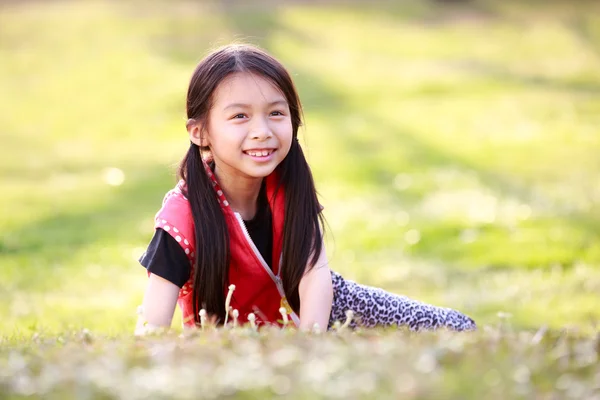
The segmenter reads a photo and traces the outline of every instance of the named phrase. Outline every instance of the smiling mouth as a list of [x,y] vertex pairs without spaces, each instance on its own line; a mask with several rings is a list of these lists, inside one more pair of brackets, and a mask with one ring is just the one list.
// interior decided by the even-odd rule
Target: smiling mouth
[[276,150],[272,149],[266,149],[262,150],[252,150],[244,151],[245,154],[256,157],[264,157],[268,156],[274,152]]

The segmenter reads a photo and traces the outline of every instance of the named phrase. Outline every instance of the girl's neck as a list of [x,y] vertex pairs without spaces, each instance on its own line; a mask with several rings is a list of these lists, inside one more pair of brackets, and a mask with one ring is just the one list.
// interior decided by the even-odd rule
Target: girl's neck
[[214,171],[215,176],[229,203],[230,207],[241,215],[244,220],[251,220],[255,215],[257,211],[257,202],[263,178],[248,178],[236,176],[232,176],[226,173],[217,167]]

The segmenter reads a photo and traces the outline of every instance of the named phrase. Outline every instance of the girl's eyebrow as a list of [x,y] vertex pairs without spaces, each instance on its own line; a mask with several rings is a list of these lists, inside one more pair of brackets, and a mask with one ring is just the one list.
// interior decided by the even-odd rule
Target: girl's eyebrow
[[[251,108],[251,104],[241,103],[232,103],[223,108],[223,110],[226,110],[230,108]],[[283,100],[276,100],[271,102],[266,105],[269,107],[275,106],[277,105],[282,106],[286,106],[288,105],[287,101]]]

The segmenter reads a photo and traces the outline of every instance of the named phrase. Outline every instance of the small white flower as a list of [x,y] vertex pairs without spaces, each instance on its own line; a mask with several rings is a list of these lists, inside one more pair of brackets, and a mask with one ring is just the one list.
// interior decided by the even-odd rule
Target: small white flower
[[236,309],[235,308],[232,312],[232,316],[234,320],[233,323],[234,328],[236,328],[238,325],[239,311]]
[[236,288],[234,284],[230,284],[228,290],[229,288],[228,293],[226,298],[225,305],[226,316],[225,317],[224,326],[226,326],[228,321],[229,312],[230,304],[233,293],[235,289]]
[[350,324],[353,318],[354,314],[352,310],[347,310],[345,314],[346,314],[346,318],[347,318],[343,325],[340,327],[339,331],[341,331],[347,328]]
[[256,318],[254,314],[252,313],[250,313],[247,317],[252,329],[255,330],[256,330],[256,325],[255,320]]
[[205,309],[201,309],[199,312],[200,322],[202,330],[204,330],[204,329],[206,325],[206,311]]
[[284,327],[287,327],[289,321],[287,311],[285,307],[281,307],[279,310],[280,314],[281,314],[283,319],[283,323]]
[[320,327],[318,323],[315,323],[312,328],[312,332],[315,334],[320,334],[321,332],[321,331]]

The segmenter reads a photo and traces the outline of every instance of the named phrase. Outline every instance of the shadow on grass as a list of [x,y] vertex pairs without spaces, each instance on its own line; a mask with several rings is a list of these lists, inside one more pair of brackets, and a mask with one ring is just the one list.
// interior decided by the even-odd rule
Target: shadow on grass
[[583,94],[596,95],[600,94],[600,80],[589,78],[585,80],[574,80],[554,79],[539,75],[516,73],[508,68],[495,64],[472,60],[460,63],[460,67],[475,75],[483,76],[498,81],[504,82],[508,84],[517,84],[526,87],[532,87],[550,90],[558,90],[568,92],[572,94]]
[[595,15],[583,14],[583,13],[574,17],[569,21],[565,23],[566,27],[572,31],[575,35],[584,45],[595,53],[596,57],[600,57],[600,32],[593,30],[594,25],[600,18],[600,11]]
[[147,220],[148,238],[151,236],[154,213],[160,208],[163,194],[175,184],[175,177],[168,167],[161,165],[142,167],[138,166],[128,169],[127,179],[122,186],[114,187],[107,186],[103,194],[107,197],[82,209],[70,210],[67,197],[54,215],[34,221],[17,229],[5,233],[0,239],[0,249],[3,255],[14,256],[42,255],[47,262],[59,261],[66,256],[71,256],[92,243],[102,243],[108,245],[130,240],[142,236],[140,222]]

